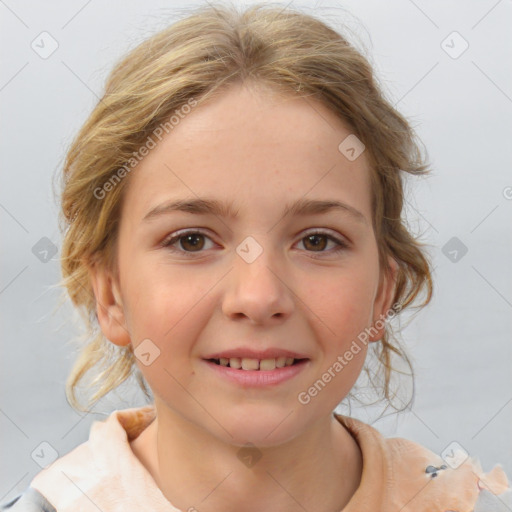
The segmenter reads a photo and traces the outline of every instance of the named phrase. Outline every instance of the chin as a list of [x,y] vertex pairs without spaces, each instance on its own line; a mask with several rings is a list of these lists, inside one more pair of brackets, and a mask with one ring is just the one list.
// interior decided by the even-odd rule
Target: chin
[[[233,445],[242,447],[250,443],[260,448],[278,446],[290,441],[301,433],[301,426],[297,414],[301,412],[298,408],[293,409],[277,408],[271,413],[267,405],[265,412],[260,409],[264,408],[251,407],[232,415],[224,415],[222,423],[224,429],[220,427],[216,429],[223,441]],[[307,428],[304,424],[302,428]]]

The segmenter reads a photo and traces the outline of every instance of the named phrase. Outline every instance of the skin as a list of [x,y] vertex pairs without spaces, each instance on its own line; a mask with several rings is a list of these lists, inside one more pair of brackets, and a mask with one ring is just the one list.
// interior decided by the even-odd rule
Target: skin
[[[390,309],[395,284],[396,264],[390,259],[393,271],[384,275],[379,266],[377,244],[371,221],[370,172],[365,154],[350,162],[337,148],[352,130],[317,100],[283,96],[257,84],[234,85],[213,101],[195,108],[150,152],[131,175],[123,204],[117,249],[118,273],[96,264],[90,267],[100,326],[107,339],[121,347],[132,342],[134,349],[147,338],[161,353],[149,366],[136,361],[154,394],[157,417],[130,446],[170,502],[181,510],[224,511],[297,510],[298,506],[321,512],[343,509],[361,483],[362,455],[353,437],[331,414],[352,388],[362,368],[367,351],[366,345],[306,406],[298,402],[297,394],[308,389],[350,346],[355,338]],[[271,347],[299,351],[311,359],[299,375],[271,389],[244,389],[215,375],[202,359],[208,354],[244,345],[260,349]],[[237,219],[180,212],[168,213],[145,223],[142,219],[150,209],[170,199],[208,197],[234,202]],[[362,212],[364,223],[338,211],[300,217],[282,215],[284,204],[300,199],[338,199]],[[169,235],[185,228],[202,228],[206,235],[195,239],[200,249],[180,238],[171,248],[158,245]],[[248,264],[235,250],[248,235],[254,238],[264,251],[254,262]],[[251,468],[241,463],[236,454],[247,442],[254,443],[262,457]],[[337,244],[324,235],[308,243],[310,228],[319,228],[348,243],[348,247],[334,254]],[[383,329],[369,339],[371,343],[382,339]]]

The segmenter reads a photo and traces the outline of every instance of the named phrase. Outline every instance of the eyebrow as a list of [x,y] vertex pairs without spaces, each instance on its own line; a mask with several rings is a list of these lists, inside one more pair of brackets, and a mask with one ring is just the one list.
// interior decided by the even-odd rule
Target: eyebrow
[[[183,212],[201,215],[205,215],[209,214],[226,218],[236,218],[239,210],[235,211],[232,203],[223,203],[215,199],[205,198],[197,198],[199,199],[181,200],[173,200],[165,202],[151,209],[143,218],[143,222],[148,222],[158,217],[175,212]],[[345,203],[335,200],[314,200],[300,199],[289,205],[285,205],[282,216],[292,215],[299,216],[328,213],[333,210],[346,213],[359,222],[368,225],[366,217],[357,209]]]

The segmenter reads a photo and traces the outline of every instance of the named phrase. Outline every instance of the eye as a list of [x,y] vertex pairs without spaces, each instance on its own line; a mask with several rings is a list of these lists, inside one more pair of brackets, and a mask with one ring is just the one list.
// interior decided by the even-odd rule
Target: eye
[[[195,252],[199,252],[205,247],[204,238],[210,239],[205,233],[195,230],[185,231],[179,232],[168,237],[162,241],[161,246],[169,249],[174,252],[183,252],[188,253]],[[172,247],[178,243],[183,251],[174,247]]]
[[[160,243],[162,247],[167,248],[173,252],[180,252],[186,254],[199,253],[205,248],[205,239],[212,240],[206,234],[198,230],[185,230],[180,232],[174,233],[169,236]],[[312,252],[332,254],[335,254],[350,247],[344,240],[334,236],[329,232],[318,230],[308,233],[300,239],[299,243],[303,243],[308,252]],[[329,241],[336,243],[335,248],[327,251],[325,249]],[[314,258],[324,257],[322,256],[312,256]]]
[[[313,251],[307,251],[310,252],[320,252],[322,256],[311,256],[314,258],[323,257],[324,253],[331,254],[336,254],[341,251],[349,248],[349,245],[343,240],[327,232],[319,230],[314,231],[309,233],[300,240],[307,249],[308,246],[313,248]],[[329,251],[322,250],[327,246],[329,241],[333,241],[336,245],[334,249]]]

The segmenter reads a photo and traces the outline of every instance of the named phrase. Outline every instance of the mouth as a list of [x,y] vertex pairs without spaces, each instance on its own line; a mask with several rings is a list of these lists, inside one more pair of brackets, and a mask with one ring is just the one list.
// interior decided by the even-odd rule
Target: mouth
[[249,371],[271,371],[286,367],[294,366],[309,360],[306,358],[280,357],[267,359],[241,358],[232,357],[234,358],[215,358],[207,359],[206,361],[213,363],[219,366],[228,367],[233,369]]
[[274,388],[287,382],[295,378],[307,370],[311,363],[310,358],[296,358],[289,356],[282,356],[271,358],[267,357],[263,359],[238,357],[216,357],[203,359],[209,371],[213,371],[213,375],[245,389],[253,388],[254,389]]

